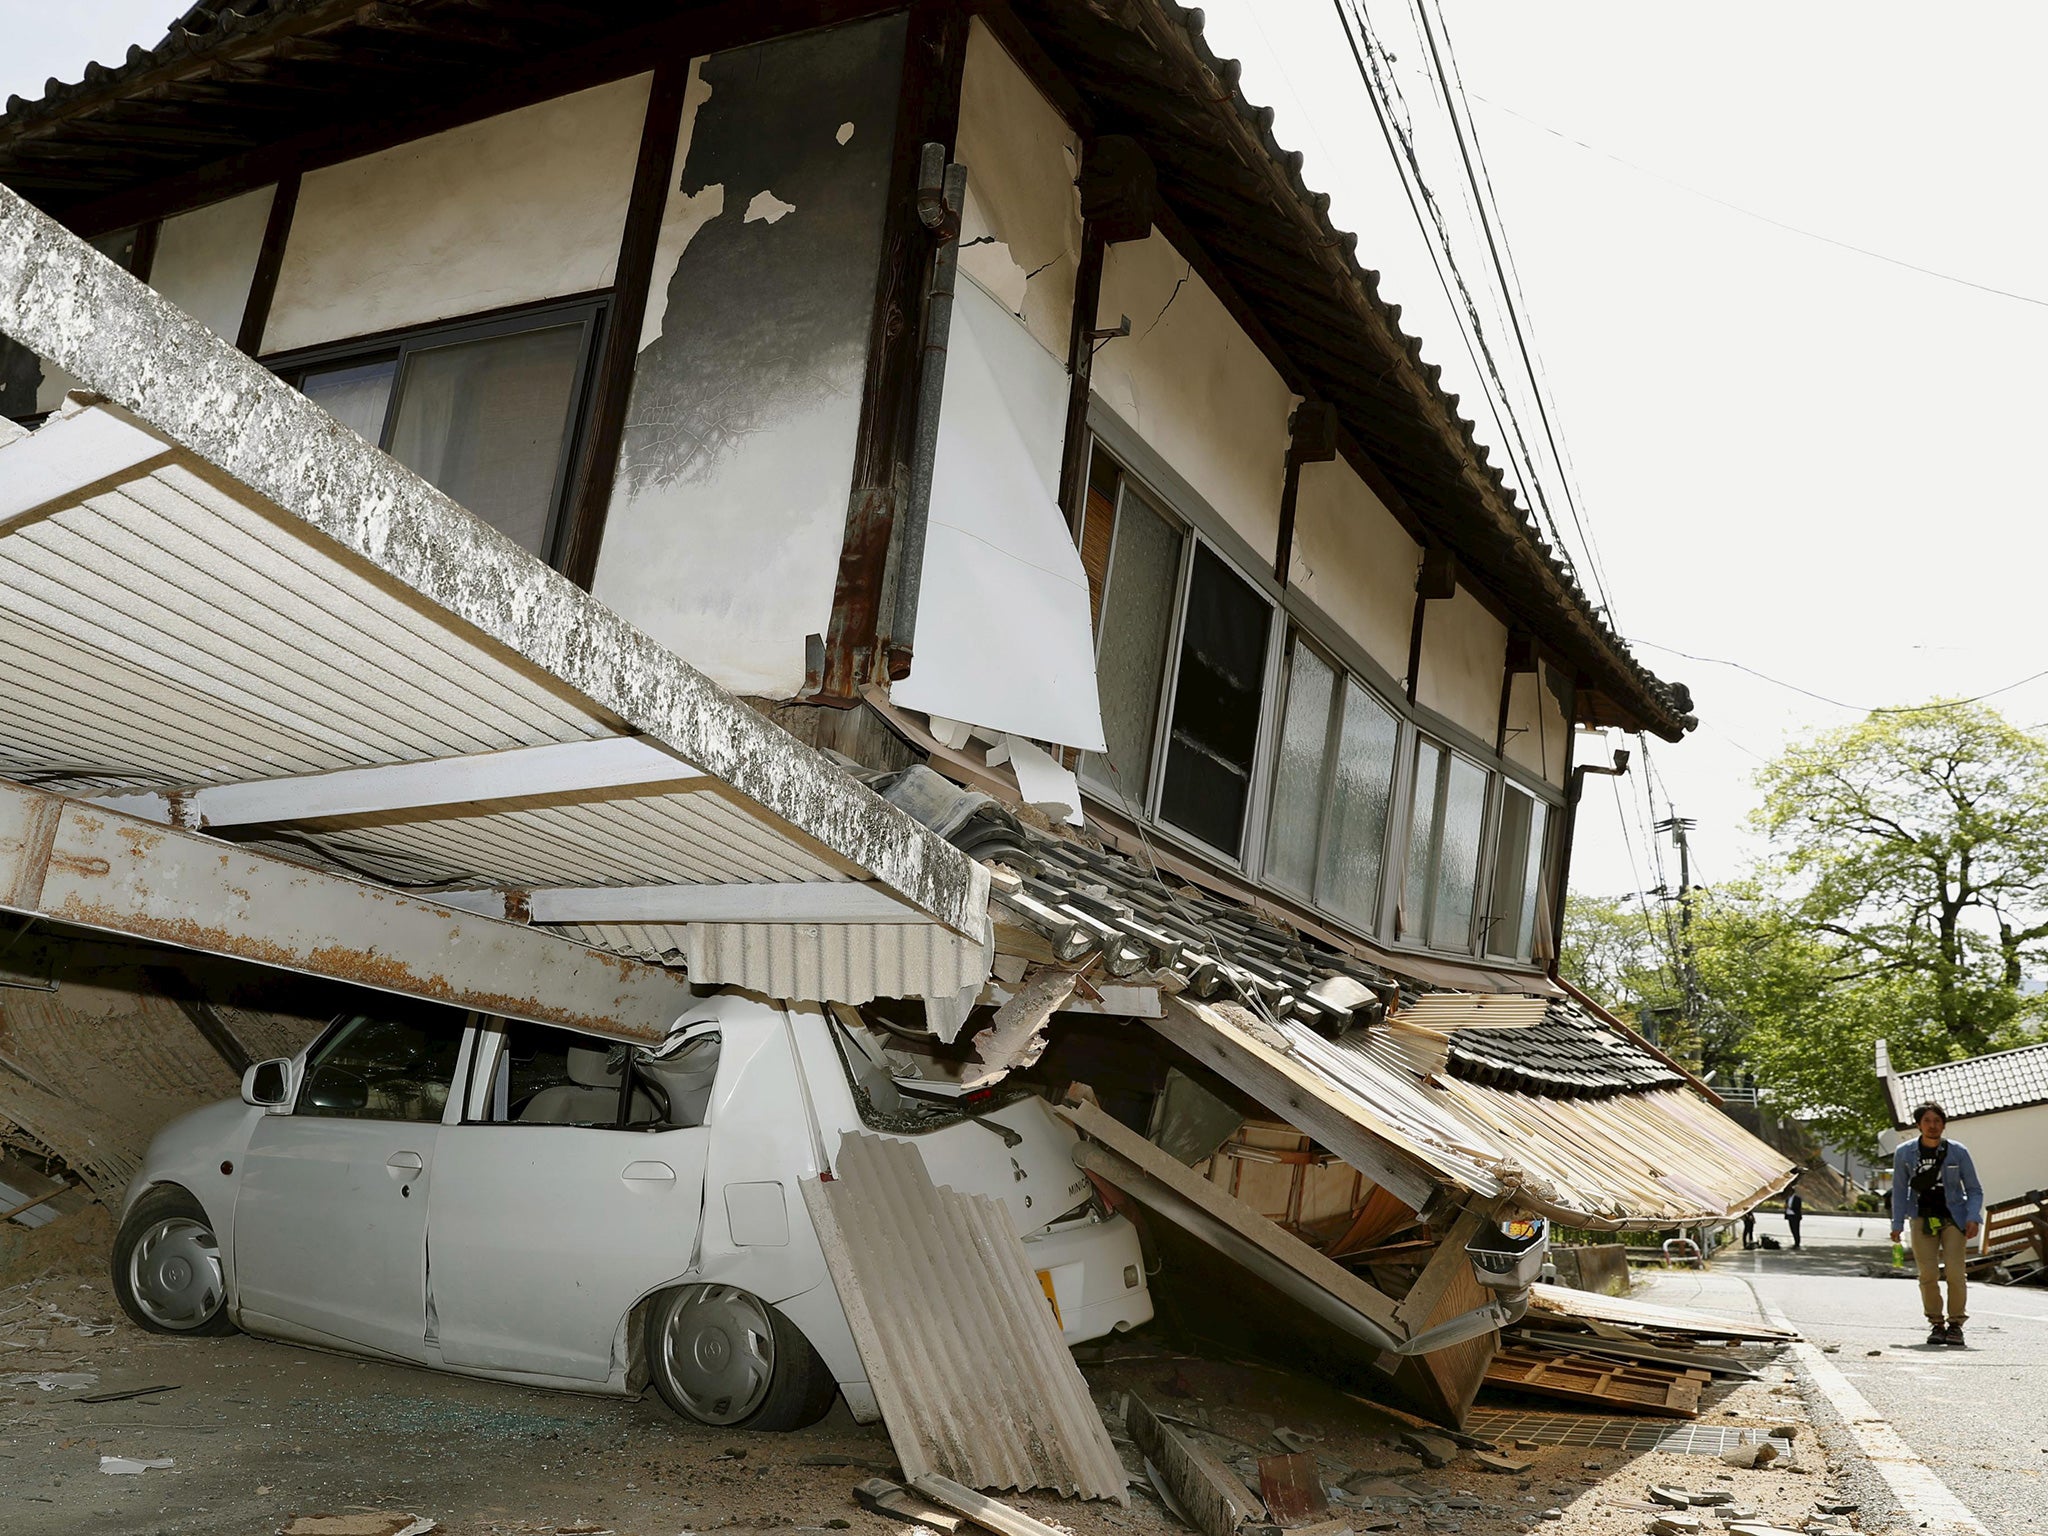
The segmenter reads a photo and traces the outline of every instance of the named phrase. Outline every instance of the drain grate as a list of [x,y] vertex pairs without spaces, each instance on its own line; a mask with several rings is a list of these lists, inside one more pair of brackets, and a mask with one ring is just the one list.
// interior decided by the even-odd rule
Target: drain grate
[[1610,1417],[1475,1408],[1467,1416],[1465,1431],[1501,1444],[1524,1439],[1538,1444],[1638,1451],[1660,1450],[1684,1454],[1717,1455],[1726,1450],[1754,1442],[1763,1430],[1691,1423],[1671,1424]]

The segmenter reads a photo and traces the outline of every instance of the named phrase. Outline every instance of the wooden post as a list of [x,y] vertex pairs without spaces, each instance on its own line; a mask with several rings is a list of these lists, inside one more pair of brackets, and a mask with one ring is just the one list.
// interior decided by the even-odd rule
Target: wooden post
[[276,185],[237,338],[238,349],[253,357],[259,355],[292,223],[300,187],[300,174],[293,172],[281,178]]
[[830,618],[820,651],[815,644],[805,696],[816,702],[852,703],[866,683],[879,681],[874,653],[881,617],[880,607],[898,498],[906,487],[918,392],[926,282],[933,253],[933,236],[917,216],[916,197],[923,143],[952,145],[956,136],[969,16],[964,8],[936,0],[916,0],[910,11],[878,275],[846,520]]
[[1097,222],[1084,219],[1070,328],[1069,374],[1070,385],[1060,479],[1060,505],[1077,540],[1081,535],[1085,514],[1088,471],[1088,407],[1091,396],[1094,342],[1090,334],[1097,322],[1106,243]]
[[613,293],[595,371],[586,437],[578,456],[556,563],[567,577],[587,590],[593,581],[614,482],[660,228],[676,170],[674,159],[689,71],[688,58],[670,56],[656,66],[644,119],[634,176],[614,274]]

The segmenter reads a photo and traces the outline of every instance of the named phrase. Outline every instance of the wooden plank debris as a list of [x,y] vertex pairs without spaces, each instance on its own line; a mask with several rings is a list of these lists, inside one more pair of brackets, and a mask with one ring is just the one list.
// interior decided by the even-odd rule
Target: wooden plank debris
[[962,1517],[937,1512],[912,1501],[901,1486],[882,1478],[870,1478],[856,1485],[854,1492],[857,1503],[873,1513],[927,1527],[950,1536],[960,1528]]
[[921,1473],[957,1477],[979,1488],[1049,1488],[1080,1497],[1126,1500],[1124,1469],[1008,1215],[1000,1202],[937,1187],[913,1144],[850,1131],[842,1137],[832,1181],[804,1180],[801,1189],[900,1465],[922,1492]]
[[1281,1526],[1296,1526],[1328,1516],[1329,1508],[1316,1457],[1312,1454],[1290,1453],[1260,1457],[1258,1463],[1261,1491],[1272,1521]]
[[[1093,1104],[1069,1102],[1056,1110],[1084,1135],[1103,1146],[1345,1303],[1400,1338],[1408,1333],[1397,1318],[1397,1304],[1384,1293],[1303,1242],[1125,1126]],[[1085,1143],[1076,1153],[1079,1162],[1088,1149]],[[1080,1165],[1095,1170],[1089,1161]]]
[[1711,1351],[1663,1347],[1629,1338],[1613,1337],[1619,1330],[1610,1330],[1604,1335],[1570,1333],[1561,1330],[1521,1327],[1511,1333],[1508,1340],[1539,1348],[1687,1370],[1704,1370],[1716,1376],[1750,1380],[1760,1379],[1757,1372],[1731,1356]]
[[1171,1427],[1134,1393],[1124,1396],[1123,1421],[1137,1447],[1167,1485],[1161,1491],[1171,1497],[1201,1536],[1231,1536],[1239,1524],[1261,1513],[1242,1484],[1189,1439]]
[[1716,1338],[1766,1342],[1789,1341],[1798,1337],[1793,1331],[1761,1323],[1740,1321],[1701,1312],[1664,1306],[1539,1282],[1531,1287],[1530,1315],[1549,1314],[1581,1321],[1594,1320],[1657,1332],[1685,1334],[1697,1338]]
[[1702,1385],[1710,1379],[1705,1372],[1682,1372],[1507,1346],[1499,1350],[1485,1372],[1485,1382],[1493,1386],[1554,1397],[1613,1410],[1677,1418],[1697,1418]]
[[965,1487],[941,1475],[927,1472],[912,1479],[911,1486],[927,1498],[1002,1536],[1068,1536],[1062,1532],[998,1500]]

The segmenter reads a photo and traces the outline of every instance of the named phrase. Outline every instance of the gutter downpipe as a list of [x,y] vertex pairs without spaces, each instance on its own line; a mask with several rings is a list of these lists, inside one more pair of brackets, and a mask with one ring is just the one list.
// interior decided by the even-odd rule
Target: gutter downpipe
[[[1566,800],[1566,815],[1556,888],[1555,936],[1548,971],[1551,981],[1562,983],[1560,972],[1561,954],[1571,860],[1576,834],[1576,824],[1585,778],[1589,774],[1618,777],[1628,773],[1631,752],[1623,747],[1613,751],[1613,766],[1606,767],[1584,764],[1570,767]],[[1575,738],[1567,728],[1567,752],[1575,747]]]
[[887,649],[888,674],[892,679],[908,675],[913,655],[950,330],[958,262],[960,228],[967,182],[967,168],[958,162],[947,164],[945,146],[929,141],[923,147],[917,206],[918,219],[939,239],[930,280],[907,496],[896,523],[896,538],[891,563],[891,593],[885,608],[890,615]]

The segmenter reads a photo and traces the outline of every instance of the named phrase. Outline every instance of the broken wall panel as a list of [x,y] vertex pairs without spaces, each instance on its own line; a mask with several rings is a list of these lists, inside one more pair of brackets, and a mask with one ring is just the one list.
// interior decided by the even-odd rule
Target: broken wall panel
[[1552,672],[1547,663],[1539,662],[1537,671],[1516,673],[1511,678],[1505,753],[1510,760],[1541,775],[1549,783],[1562,788],[1566,781],[1566,758],[1570,728],[1558,700]]
[[257,265],[276,188],[263,188],[167,218],[162,223],[149,276],[150,286],[227,341],[237,341]]
[[529,106],[304,175],[261,348],[271,353],[606,288],[612,282],[652,76],[640,75]]
[[970,25],[962,81],[959,128],[953,155],[968,168],[967,204],[962,219],[960,268],[1018,317],[1041,346],[1065,363],[1081,241],[1081,219],[1075,181],[1079,171],[1080,139],[978,17]]
[[808,635],[828,629],[853,466],[904,45],[905,17],[896,14],[709,56],[694,66],[620,453],[592,590],[605,603],[726,687],[786,699],[802,689]]
[[972,282],[960,284],[954,307],[919,603],[917,642],[911,673],[891,691],[897,704],[1023,736],[1099,752],[1103,746],[1087,576],[1058,504],[1058,481],[1068,390],[1064,369],[995,298]]

